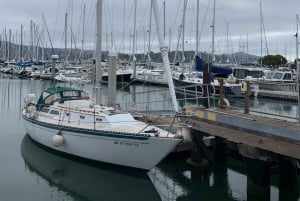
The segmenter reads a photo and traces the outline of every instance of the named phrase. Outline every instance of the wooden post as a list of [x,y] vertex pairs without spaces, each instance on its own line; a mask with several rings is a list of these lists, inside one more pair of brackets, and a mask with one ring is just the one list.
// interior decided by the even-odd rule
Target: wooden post
[[218,80],[220,85],[219,86],[219,99],[220,105],[218,105],[222,108],[224,108],[224,80],[220,78],[219,80]]
[[56,68],[56,61],[58,60],[59,56],[57,55],[51,55],[52,65],[51,71],[52,75],[52,82],[56,81],[55,80]]
[[250,94],[250,85],[249,81],[246,81],[246,87],[247,89],[245,94],[245,98],[244,113],[246,114],[250,113],[249,112],[250,98],[249,100]]
[[202,91],[203,95],[203,106],[207,108],[211,107],[210,106],[210,102],[209,100],[210,94],[210,85],[211,79],[210,74],[211,76],[210,69],[210,64],[205,63],[203,67],[203,93]]
[[116,105],[116,96],[117,92],[116,91],[117,87],[116,74],[117,58],[117,54],[118,53],[114,52],[113,47],[112,49],[109,53],[109,62],[108,79],[108,105],[112,107],[115,107]]

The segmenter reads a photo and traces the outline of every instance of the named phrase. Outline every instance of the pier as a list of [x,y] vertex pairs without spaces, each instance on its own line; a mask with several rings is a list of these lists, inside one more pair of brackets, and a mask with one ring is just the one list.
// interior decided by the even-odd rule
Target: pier
[[294,158],[299,160],[300,158],[299,151],[300,153],[300,124],[296,122],[291,122],[286,120],[275,118],[261,116],[250,113],[246,115],[243,111],[236,109],[209,108],[209,109],[199,107],[201,108],[190,108],[186,109],[186,114],[193,114],[188,120],[188,124],[191,125],[193,130],[199,131],[208,135],[222,138],[237,145],[242,152],[241,146],[244,145],[270,152],[270,157],[274,153]]
[[[230,149],[243,157],[247,170],[247,192],[249,200],[255,200],[259,199],[270,200],[270,192],[271,170],[274,165],[278,168],[279,180],[279,184],[282,188],[282,197],[286,188],[288,193],[298,195],[298,184],[297,177],[299,168],[300,150],[300,124],[297,122],[293,122],[278,118],[272,117],[267,117],[256,114],[246,113],[242,110],[229,108],[210,108],[198,107],[196,108],[187,108],[185,113],[190,116],[187,121],[195,132],[193,137],[196,146],[192,147],[189,164],[193,167],[195,162],[201,168],[197,171],[203,172],[203,164],[217,162],[222,164],[226,159]],[[213,160],[207,153],[207,146],[213,147],[214,156]],[[194,166],[191,171],[195,171]],[[258,191],[258,185],[260,190]]]

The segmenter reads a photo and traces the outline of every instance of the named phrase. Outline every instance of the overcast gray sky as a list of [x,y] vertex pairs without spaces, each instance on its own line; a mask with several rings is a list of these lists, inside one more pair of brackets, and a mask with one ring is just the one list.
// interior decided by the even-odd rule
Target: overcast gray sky
[[[300,0],[216,0],[215,54],[243,51],[260,56],[261,50],[260,7],[262,1],[262,13],[265,30],[263,37],[263,55],[267,54],[266,43],[270,54],[281,54],[289,60],[295,58],[295,52],[296,14],[300,14]],[[75,40],[77,48],[81,48],[82,40],[84,38],[84,49],[93,49],[95,36],[95,8],[96,0],[28,0],[24,1],[16,0],[1,1],[0,21],[1,35],[10,29],[12,34],[12,40],[20,42],[20,26],[24,26],[24,41],[29,45],[30,25],[30,19],[36,24],[38,30],[41,34],[44,20],[46,23],[50,37],[55,47],[65,47],[64,41],[65,13],[68,13],[68,48],[71,48],[71,32],[73,36],[73,48]],[[103,22],[103,49],[110,49],[112,43],[119,52],[131,52],[133,40],[133,30],[134,0],[103,0],[104,15]],[[166,10],[166,22],[165,27],[167,45],[170,41],[170,50],[175,50],[178,38],[178,32],[183,14],[183,0],[165,0]],[[201,37],[199,43],[200,51],[211,52],[212,32],[211,28],[213,11],[213,0],[200,0],[199,28]],[[137,7],[137,52],[147,52],[149,24],[150,0],[138,0]],[[196,0],[188,0],[185,24],[185,50],[195,50],[196,16]],[[154,18],[152,18],[151,50],[157,52],[158,48]],[[44,40],[45,46],[50,47],[50,42],[47,32],[45,31]],[[83,5],[86,5],[85,13],[84,34],[83,38]],[[162,14],[163,0],[157,0]],[[45,21],[41,16],[45,15]]]

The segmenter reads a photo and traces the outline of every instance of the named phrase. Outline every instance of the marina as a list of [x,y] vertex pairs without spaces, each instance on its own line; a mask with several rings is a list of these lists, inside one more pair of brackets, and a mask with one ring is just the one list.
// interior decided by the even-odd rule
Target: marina
[[[0,141],[0,200],[38,200],[97,201],[101,200],[206,201],[300,201],[300,105],[298,41],[300,20],[296,14],[296,33],[285,35],[296,44],[295,54],[290,50],[288,59],[286,41],[284,55],[269,52],[264,22],[262,2],[254,9],[250,1],[246,8],[260,11],[260,56],[256,56],[259,44],[253,41],[259,34],[255,31],[243,40],[241,27],[231,37],[228,22],[226,22],[226,36],[218,36],[228,12],[237,6],[231,2],[208,1],[206,5],[201,1],[175,0],[170,4],[156,0],[127,2],[95,0],[91,1],[59,1],[54,15],[54,0],[49,11],[43,9],[51,18],[42,13],[42,24],[33,16],[24,28],[20,19],[21,26],[15,30],[5,27],[0,35]],[[233,49],[232,39],[239,44],[238,51]],[[236,11],[233,22],[243,21],[244,13],[236,21]],[[249,53],[250,43],[256,43],[255,48]],[[247,29],[255,30],[248,22]],[[218,17],[222,13],[222,25]],[[200,14],[203,21],[200,28]],[[27,20],[28,15],[22,13]]]
[[[0,80],[1,104],[1,127],[7,132],[1,133],[1,155],[6,162],[1,164],[1,198],[5,200],[16,200],[20,199],[33,200],[49,199],[54,200],[62,199],[67,200],[86,200],[113,199],[116,190],[118,190],[119,199],[126,198],[142,198],[146,192],[150,200],[193,200],[204,199],[209,200],[214,199],[239,200],[298,200],[298,189],[285,188],[280,183],[279,175],[276,166],[271,166],[270,182],[264,186],[258,185],[261,181],[256,181],[257,177],[253,178],[247,170],[247,166],[244,160],[228,155],[225,163],[219,162],[207,171],[197,173],[188,168],[186,161],[189,155],[168,157],[149,171],[139,171],[103,163],[98,163],[62,154],[48,149],[34,142],[26,133],[21,116],[21,110],[23,106],[23,97],[28,93],[40,93],[43,89],[52,86],[52,81],[8,79],[3,76]],[[161,89],[153,86],[135,85],[135,91],[156,90]],[[115,186],[122,181],[123,186],[137,186],[140,194],[136,194],[136,189],[132,190]],[[127,90],[119,88],[117,100],[122,100],[123,93],[128,94]],[[286,109],[276,111],[283,115],[297,113],[294,108],[292,113]],[[251,187],[261,189],[264,194],[251,193]],[[105,176],[105,181],[111,181],[111,185],[97,183]],[[92,92],[92,86],[87,84],[83,86],[86,91]],[[266,110],[267,100],[264,105],[258,105],[256,109]],[[164,94],[153,92],[158,100],[162,96],[167,99]],[[105,185],[102,191],[91,187]],[[64,86],[78,87],[79,86],[65,82]],[[103,94],[108,89],[103,85]],[[280,103],[275,107],[280,108]],[[13,193],[16,189],[19,193]],[[10,171],[13,166],[14,172]],[[255,181],[249,183],[250,179]],[[269,108],[274,108],[274,104]]]

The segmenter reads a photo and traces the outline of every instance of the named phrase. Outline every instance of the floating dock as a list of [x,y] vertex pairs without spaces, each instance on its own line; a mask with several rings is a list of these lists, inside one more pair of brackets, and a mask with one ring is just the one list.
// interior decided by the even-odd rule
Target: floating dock
[[298,94],[296,92],[282,91],[263,90],[262,90],[259,90],[257,94],[257,97],[276,100],[281,100],[289,102],[297,102],[298,100]]

